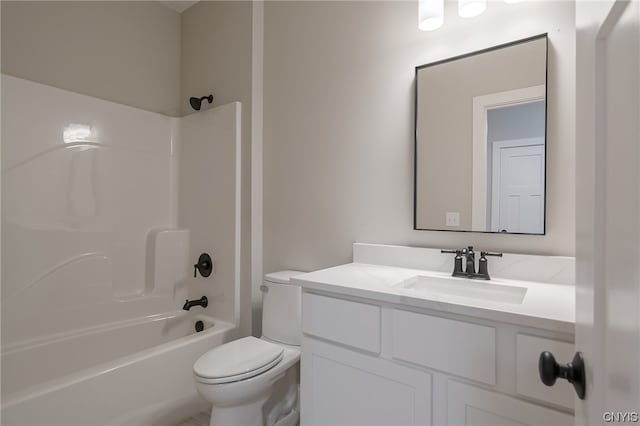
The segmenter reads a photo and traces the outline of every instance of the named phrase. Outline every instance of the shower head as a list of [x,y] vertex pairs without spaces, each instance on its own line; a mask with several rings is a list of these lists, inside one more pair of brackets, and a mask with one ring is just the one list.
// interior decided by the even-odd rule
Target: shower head
[[210,95],[199,98],[195,97],[191,97],[189,101],[191,106],[194,110],[198,111],[201,109],[201,105],[203,100],[207,100],[210,105],[213,101],[213,96],[211,93]]

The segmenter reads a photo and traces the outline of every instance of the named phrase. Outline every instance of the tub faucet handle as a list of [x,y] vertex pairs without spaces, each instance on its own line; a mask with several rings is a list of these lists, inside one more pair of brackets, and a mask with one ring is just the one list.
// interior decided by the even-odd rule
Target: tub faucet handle
[[213,270],[213,261],[208,253],[202,253],[199,257],[197,262],[194,266],[194,278],[196,278],[198,271],[202,277],[206,277],[210,276]]

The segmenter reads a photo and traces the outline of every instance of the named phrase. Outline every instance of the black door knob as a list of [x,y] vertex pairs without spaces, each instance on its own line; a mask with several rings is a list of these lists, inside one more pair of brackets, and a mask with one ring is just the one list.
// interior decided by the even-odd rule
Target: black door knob
[[540,354],[538,368],[541,381],[548,386],[553,386],[558,377],[565,379],[572,383],[577,394],[580,399],[585,399],[586,387],[586,378],[583,358],[581,352],[576,352],[572,361],[563,366],[557,363],[552,353],[545,351]]

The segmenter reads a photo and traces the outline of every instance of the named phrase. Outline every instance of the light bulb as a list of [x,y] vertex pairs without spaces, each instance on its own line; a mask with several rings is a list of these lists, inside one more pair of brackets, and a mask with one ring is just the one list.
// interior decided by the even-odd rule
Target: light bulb
[[444,0],[418,0],[418,26],[421,31],[432,31],[442,26],[444,21]]

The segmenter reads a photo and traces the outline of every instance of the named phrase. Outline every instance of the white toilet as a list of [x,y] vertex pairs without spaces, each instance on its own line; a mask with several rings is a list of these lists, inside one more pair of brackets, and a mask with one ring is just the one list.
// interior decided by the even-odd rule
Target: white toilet
[[[300,358],[301,330],[301,292],[300,287],[291,283],[290,278],[303,273],[298,271],[283,271],[264,275],[264,285],[260,287],[263,292],[263,306],[262,321],[263,333],[261,338],[245,337],[214,348],[203,355],[195,362],[193,369],[198,393],[213,405],[210,425],[215,426],[237,425],[248,426],[254,425],[273,424],[273,417],[291,412],[297,417],[297,413],[291,411],[297,399],[296,366]],[[269,413],[263,413],[263,406],[272,393],[274,383],[286,376],[290,383],[289,389],[283,397],[277,408]]]

